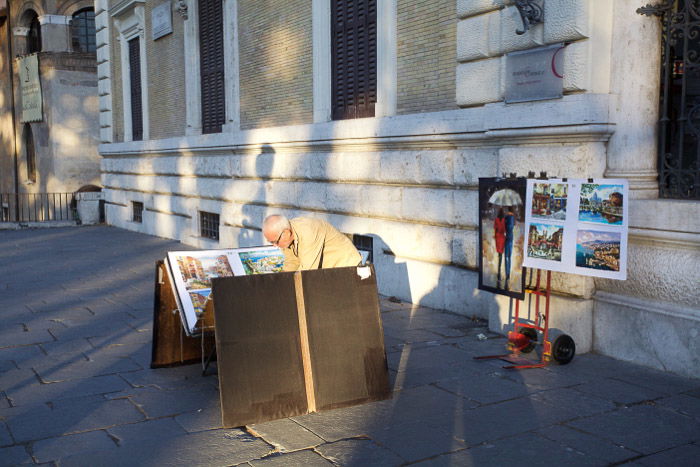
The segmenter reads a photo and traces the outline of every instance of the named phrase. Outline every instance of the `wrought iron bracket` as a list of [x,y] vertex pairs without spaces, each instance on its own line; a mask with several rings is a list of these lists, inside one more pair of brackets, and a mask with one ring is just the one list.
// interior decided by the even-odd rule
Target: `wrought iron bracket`
[[531,26],[543,22],[544,18],[543,7],[534,0],[516,0],[515,4],[520,14],[523,24],[523,29],[516,29],[516,34],[521,35],[527,32]]
[[183,19],[187,20],[188,18],[188,10],[187,1],[185,0],[179,0],[177,4],[177,11],[179,12]]
[[673,7],[674,1],[672,0],[664,0],[666,1],[654,4],[648,4],[644,6],[637,9],[636,12],[638,14],[648,16],[662,16]]

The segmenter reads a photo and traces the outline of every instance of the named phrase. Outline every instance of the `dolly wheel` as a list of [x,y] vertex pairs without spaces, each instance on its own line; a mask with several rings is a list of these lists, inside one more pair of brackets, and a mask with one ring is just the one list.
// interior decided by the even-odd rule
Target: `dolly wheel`
[[562,365],[568,364],[575,357],[575,343],[571,336],[563,334],[556,338],[552,346],[552,356],[555,361]]
[[527,346],[526,346],[520,351],[524,353],[529,353],[533,351],[535,347],[538,338],[537,333],[534,329],[530,328],[520,328],[519,332],[524,335],[528,337],[530,341]]

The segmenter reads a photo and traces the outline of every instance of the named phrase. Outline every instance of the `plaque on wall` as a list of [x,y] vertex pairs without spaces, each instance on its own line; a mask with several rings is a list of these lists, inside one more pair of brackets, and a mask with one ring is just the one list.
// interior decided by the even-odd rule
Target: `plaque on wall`
[[152,13],[152,39],[155,40],[173,32],[172,23],[171,6],[170,2],[165,2],[153,8]]
[[561,98],[563,94],[563,63],[564,47],[561,43],[545,47],[510,53],[506,54],[506,70],[505,103],[511,103]]
[[17,65],[19,73],[21,98],[21,115],[20,119],[21,123],[32,122],[39,122],[43,120],[42,94],[39,73],[39,67],[38,56],[36,53],[17,58]]

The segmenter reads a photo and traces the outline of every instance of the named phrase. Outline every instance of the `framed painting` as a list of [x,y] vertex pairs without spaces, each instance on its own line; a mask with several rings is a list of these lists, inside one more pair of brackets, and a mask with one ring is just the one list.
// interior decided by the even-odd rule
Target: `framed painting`
[[479,247],[478,251],[479,267],[479,289],[519,299],[524,299],[525,279],[523,264],[525,222],[525,208],[526,178],[479,178]]

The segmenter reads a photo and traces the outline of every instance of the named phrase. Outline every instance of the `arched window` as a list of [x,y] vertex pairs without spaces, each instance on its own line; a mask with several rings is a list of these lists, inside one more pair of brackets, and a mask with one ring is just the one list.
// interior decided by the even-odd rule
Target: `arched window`
[[38,17],[38,15],[33,11],[28,12],[29,22],[29,31],[27,37],[27,53],[33,53],[41,51],[41,29]]
[[32,129],[30,123],[25,123],[23,131],[24,142],[26,150],[27,168],[27,179],[32,182],[36,182],[36,159],[34,141]]
[[93,8],[85,8],[77,12],[72,16],[71,27],[71,35],[72,47],[75,52],[95,52],[96,48],[95,16]]

